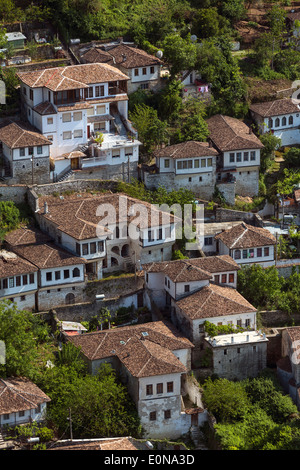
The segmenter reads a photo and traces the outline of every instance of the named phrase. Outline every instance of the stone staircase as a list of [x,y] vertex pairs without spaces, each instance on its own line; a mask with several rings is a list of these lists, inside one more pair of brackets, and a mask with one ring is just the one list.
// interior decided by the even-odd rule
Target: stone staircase
[[208,450],[203,440],[203,436],[202,432],[199,427],[200,426],[192,425],[190,428],[190,436],[195,446],[195,450]]

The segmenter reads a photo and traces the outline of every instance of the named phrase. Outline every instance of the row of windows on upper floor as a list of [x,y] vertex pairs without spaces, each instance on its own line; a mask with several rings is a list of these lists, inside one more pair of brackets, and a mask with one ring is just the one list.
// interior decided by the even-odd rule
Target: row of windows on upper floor
[[79,268],[75,267],[72,271],[69,269],[64,269],[62,273],[60,270],[52,272],[51,271],[47,272],[46,273],[46,280],[47,282],[51,282],[54,280],[69,279],[71,278],[71,272],[72,274],[72,278],[76,278],[80,277],[81,274]]
[[269,119],[268,124],[269,128],[284,126],[289,125],[293,125],[294,121],[294,120],[293,116],[289,116],[288,120],[286,116],[283,116],[280,122],[280,118],[278,117],[273,120],[272,118]]
[[[238,163],[244,161],[244,162],[249,161],[249,155],[250,157],[250,161],[255,161],[256,159],[256,151],[252,150],[254,151],[236,152],[231,152],[229,155],[229,159],[230,163]],[[250,156],[249,154],[250,152]]]
[[9,288],[20,287],[34,284],[35,282],[35,277],[34,273],[30,273],[30,274],[19,275],[6,278],[0,279],[0,289],[5,289]]
[[[177,170],[187,169],[212,167],[212,158],[203,158],[199,159],[180,160],[176,162],[176,166]],[[164,159],[164,168],[170,168],[170,159]]]
[[266,257],[270,255],[270,251],[269,247],[260,247],[255,249],[253,248],[240,250],[238,249],[234,250],[234,259],[245,259],[254,258],[255,256],[255,251],[256,253],[256,257],[259,258],[263,256]]
[[[139,68],[135,68],[134,71],[134,75],[135,77],[140,75],[147,75],[147,74],[149,71],[151,75],[152,74],[155,72],[155,67],[153,66],[149,66],[151,67],[142,67],[141,69]],[[140,73],[141,71],[141,74]]]

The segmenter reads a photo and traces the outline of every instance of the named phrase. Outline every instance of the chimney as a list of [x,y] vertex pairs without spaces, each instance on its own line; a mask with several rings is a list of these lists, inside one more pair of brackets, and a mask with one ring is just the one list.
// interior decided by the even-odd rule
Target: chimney
[[124,43],[123,42],[123,37],[118,37],[118,39],[117,39],[120,44]]
[[234,337],[232,335],[231,339],[231,343],[234,343]]
[[48,205],[46,201],[44,204],[44,214],[47,214],[48,212]]

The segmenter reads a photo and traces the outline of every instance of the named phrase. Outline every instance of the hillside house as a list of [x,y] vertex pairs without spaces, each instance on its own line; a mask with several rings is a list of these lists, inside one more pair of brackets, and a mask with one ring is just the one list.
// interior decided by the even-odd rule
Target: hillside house
[[27,378],[19,377],[11,377],[7,378],[0,378],[0,394],[1,398],[0,405],[0,429],[8,426],[12,427],[24,424],[28,424],[33,421],[38,422],[42,422],[45,417],[47,403],[51,401],[49,397],[36,385]]
[[300,336],[300,327],[289,327],[282,330],[281,358],[277,363],[277,374],[284,391],[290,395],[296,405],[300,410],[300,394],[299,390],[300,380],[299,354]]
[[209,139],[220,155],[217,159],[217,175],[216,182],[221,192],[231,192],[235,195],[246,196],[258,196],[259,182],[260,152],[263,147],[262,143],[248,126],[239,119],[221,115],[215,115],[207,120],[208,128],[210,132]]
[[26,37],[22,32],[9,32],[4,34],[7,40],[9,46],[13,48],[14,49],[24,49],[25,45]]
[[24,227],[10,232],[6,237],[6,243],[10,250],[23,260],[33,265],[38,274],[34,303],[33,304],[35,310],[40,311],[61,305],[77,303],[83,300],[83,291],[85,287],[85,261],[84,259],[74,255],[58,246],[49,238],[38,230]]
[[126,43],[121,39],[120,41],[103,44],[85,46],[79,51],[80,55],[80,59],[82,63],[105,63],[117,68],[129,78],[128,85],[128,94],[135,92],[139,89],[146,90],[156,91],[161,88],[162,84],[160,71],[163,63],[159,58],[142,50],[131,43]]
[[200,197],[204,199],[211,199],[214,189],[216,181],[216,164],[218,153],[213,147],[206,142],[190,141],[168,146],[155,152],[154,151],[155,163],[155,168],[149,167],[143,171],[142,178],[147,188],[157,188],[162,185],[168,190],[186,188],[192,191]]
[[55,167],[52,177],[56,179],[72,170],[97,171],[104,180],[123,173],[125,164],[128,173],[134,175],[136,171],[140,144],[138,140],[136,131],[128,120],[128,103],[127,87],[128,77],[112,65],[95,63],[45,69],[17,73],[21,83],[21,98],[22,110],[25,118],[41,132],[46,138],[52,142],[51,154]]
[[45,137],[35,128],[27,123],[19,121],[15,122],[9,121],[1,122],[0,129],[0,140],[2,159],[2,172],[1,176],[8,180],[10,184],[32,184],[36,183],[41,184],[50,182],[50,149],[52,142]]
[[216,235],[217,251],[220,254],[226,254],[232,257],[238,264],[243,265],[259,264],[266,267],[274,265],[276,253],[276,238],[265,228],[254,227],[243,222],[235,226]]
[[281,145],[286,146],[298,144],[300,143],[300,132],[299,128],[300,122],[300,106],[291,99],[282,99],[269,102],[255,103],[250,106],[250,113],[254,121],[258,127],[260,133],[264,134],[270,132],[277,137],[281,139]]
[[100,279],[104,273],[132,269],[140,269],[141,265],[152,260],[160,261],[171,258],[176,235],[175,230],[176,224],[181,220],[170,214],[160,210],[149,203],[135,199],[119,193],[106,193],[93,195],[88,193],[59,196],[44,196],[37,199],[37,205],[33,208],[35,212],[37,221],[42,231],[52,237],[56,244],[76,256],[83,258],[86,263],[86,272],[89,278]]
[[20,309],[26,309],[31,310],[35,308],[35,298],[38,287],[38,268],[34,265],[16,254],[10,251],[4,249],[0,251],[0,300],[9,300],[16,303],[17,307]]
[[192,424],[201,425],[206,419],[206,414],[201,406],[194,409],[195,414],[190,414],[184,406],[182,395],[185,378],[190,370],[192,344],[169,324],[161,321],[153,322],[84,334],[70,337],[69,341],[77,347],[80,347],[81,353],[88,366],[90,373],[95,374],[102,363],[110,363],[126,386],[137,408],[141,423],[147,436],[155,438],[176,438],[189,431]]
[[171,308],[175,301],[181,298],[189,295],[212,282],[219,284],[233,286],[235,289],[237,281],[237,272],[240,268],[238,264],[229,256],[216,256],[159,262],[154,262],[143,265],[143,270],[145,274],[145,291],[146,303],[150,309],[152,302],[161,309]]

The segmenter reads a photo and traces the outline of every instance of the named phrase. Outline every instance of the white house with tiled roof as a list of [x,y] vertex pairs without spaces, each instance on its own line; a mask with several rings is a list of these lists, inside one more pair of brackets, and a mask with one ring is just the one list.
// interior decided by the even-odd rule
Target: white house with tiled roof
[[225,254],[231,256],[238,264],[243,265],[259,264],[266,267],[274,264],[276,252],[276,238],[265,228],[254,227],[244,222],[242,222],[227,230],[225,230],[215,235],[217,246],[217,250],[219,254]]
[[9,178],[9,183],[20,184],[36,184],[50,183],[50,148],[53,143],[49,140],[34,127],[25,122],[17,121],[3,121],[0,126],[0,139],[1,151],[3,159],[2,170],[2,177]]
[[[9,233],[6,237],[6,244],[13,253],[25,263],[32,265],[35,271],[38,271],[38,278],[35,285],[36,289],[35,296],[32,307],[39,311],[48,309],[56,306],[81,302],[83,299],[83,292],[86,285],[85,272],[85,260],[63,249],[55,244],[51,238],[47,237],[37,229],[23,227]],[[13,297],[15,302],[18,298]]]
[[[215,115],[207,120],[208,129],[210,133],[208,139],[219,153],[217,160],[217,176],[216,181],[218,185],[235,185],[233,193],[242,196],[258,196],[259,182],[260,154],[263,144],[248,126],[241,120],[227,116],[221,115]],[[230,191],[225,186],[221,189],[225,191]]]
[[80,60],[84,63],[107,63],[117,68],[123,73],[127,75],[129,79],[128,84],[128,94],[132,93],[139,89],[146,90],[152,90],[157,91],[161,86],[161,69],[163,62],[157,57],[137,47],[132,43],[126,43],[121,39],[120,41],[103,44],[93,44],[82,46],[79,50]]
[[142,426],[147,436],[155,438],[177,438],[190,430],[192,424],[198,426],[204,423],[208,417],[202,406],[200,394],[191,396],[193,402],[197,401],[197,407],[190,413],[191,409],[186,409],[182,397],[183,386],[191,365],[191,350],[194,346],[170,324],[160,321],[148,323],[123,327],[70,337],[69,341],[79,348],[89,368],[89,373],[96,374],[99,367],[104,363],[110,363],[120,376],[127,386],[128,391],[136,405]]
[[35,384],[25,377],[11,377],[7,378],[0,378],[0,394],[1,398],[0,403],[0,429],[7,426],[12,427],[33,422],[41,422],[45,419],[47,403],[51,401],[49,397]]
[[155,166],[150,166],[142,165],[142,178],[146,187],[150,188],[163,186],[168,190],[184,188],[191,190],[204,199],[210,199],[215,189],[216,177],[216,166],[218,151],[211,145],[207,142],[191,141],[185,142],[168,146],[154,152],[155,162]]
[[285,99],[280,99],[269,102],[253,103],[250,107],[250,113],[254,121],[257,125],[260,133],[264,134],[270,132],[281,139],[281,145],[284,146],[292,145],[300,143],[300,108],[299,104],[289,97]]
[[38,287],[38,268],[33,264],[19,256],[11,251],[5,249],[0,251],[0,300],[9,300],[15,303],[19,309],[28,309],[30,310],[35,308],[35,298]]
[[[128,120],[128,103],[127,87],[128,77],[116,68],[108,64],[95,63],[53,68],[18,73],[21,84],[21,94],[22,108],[26,119],[40,131],[46,138],[52,142],[51,155],[55,164],[54,178],[69,170],[102,171],[104,177],[116,174],[122,175],[122,169],[126,163],[126,175],[130,168],[135,170],[137,165],[139,144],[136,131]],[[96,140],[100,133],[104,139],[101,143]]]

